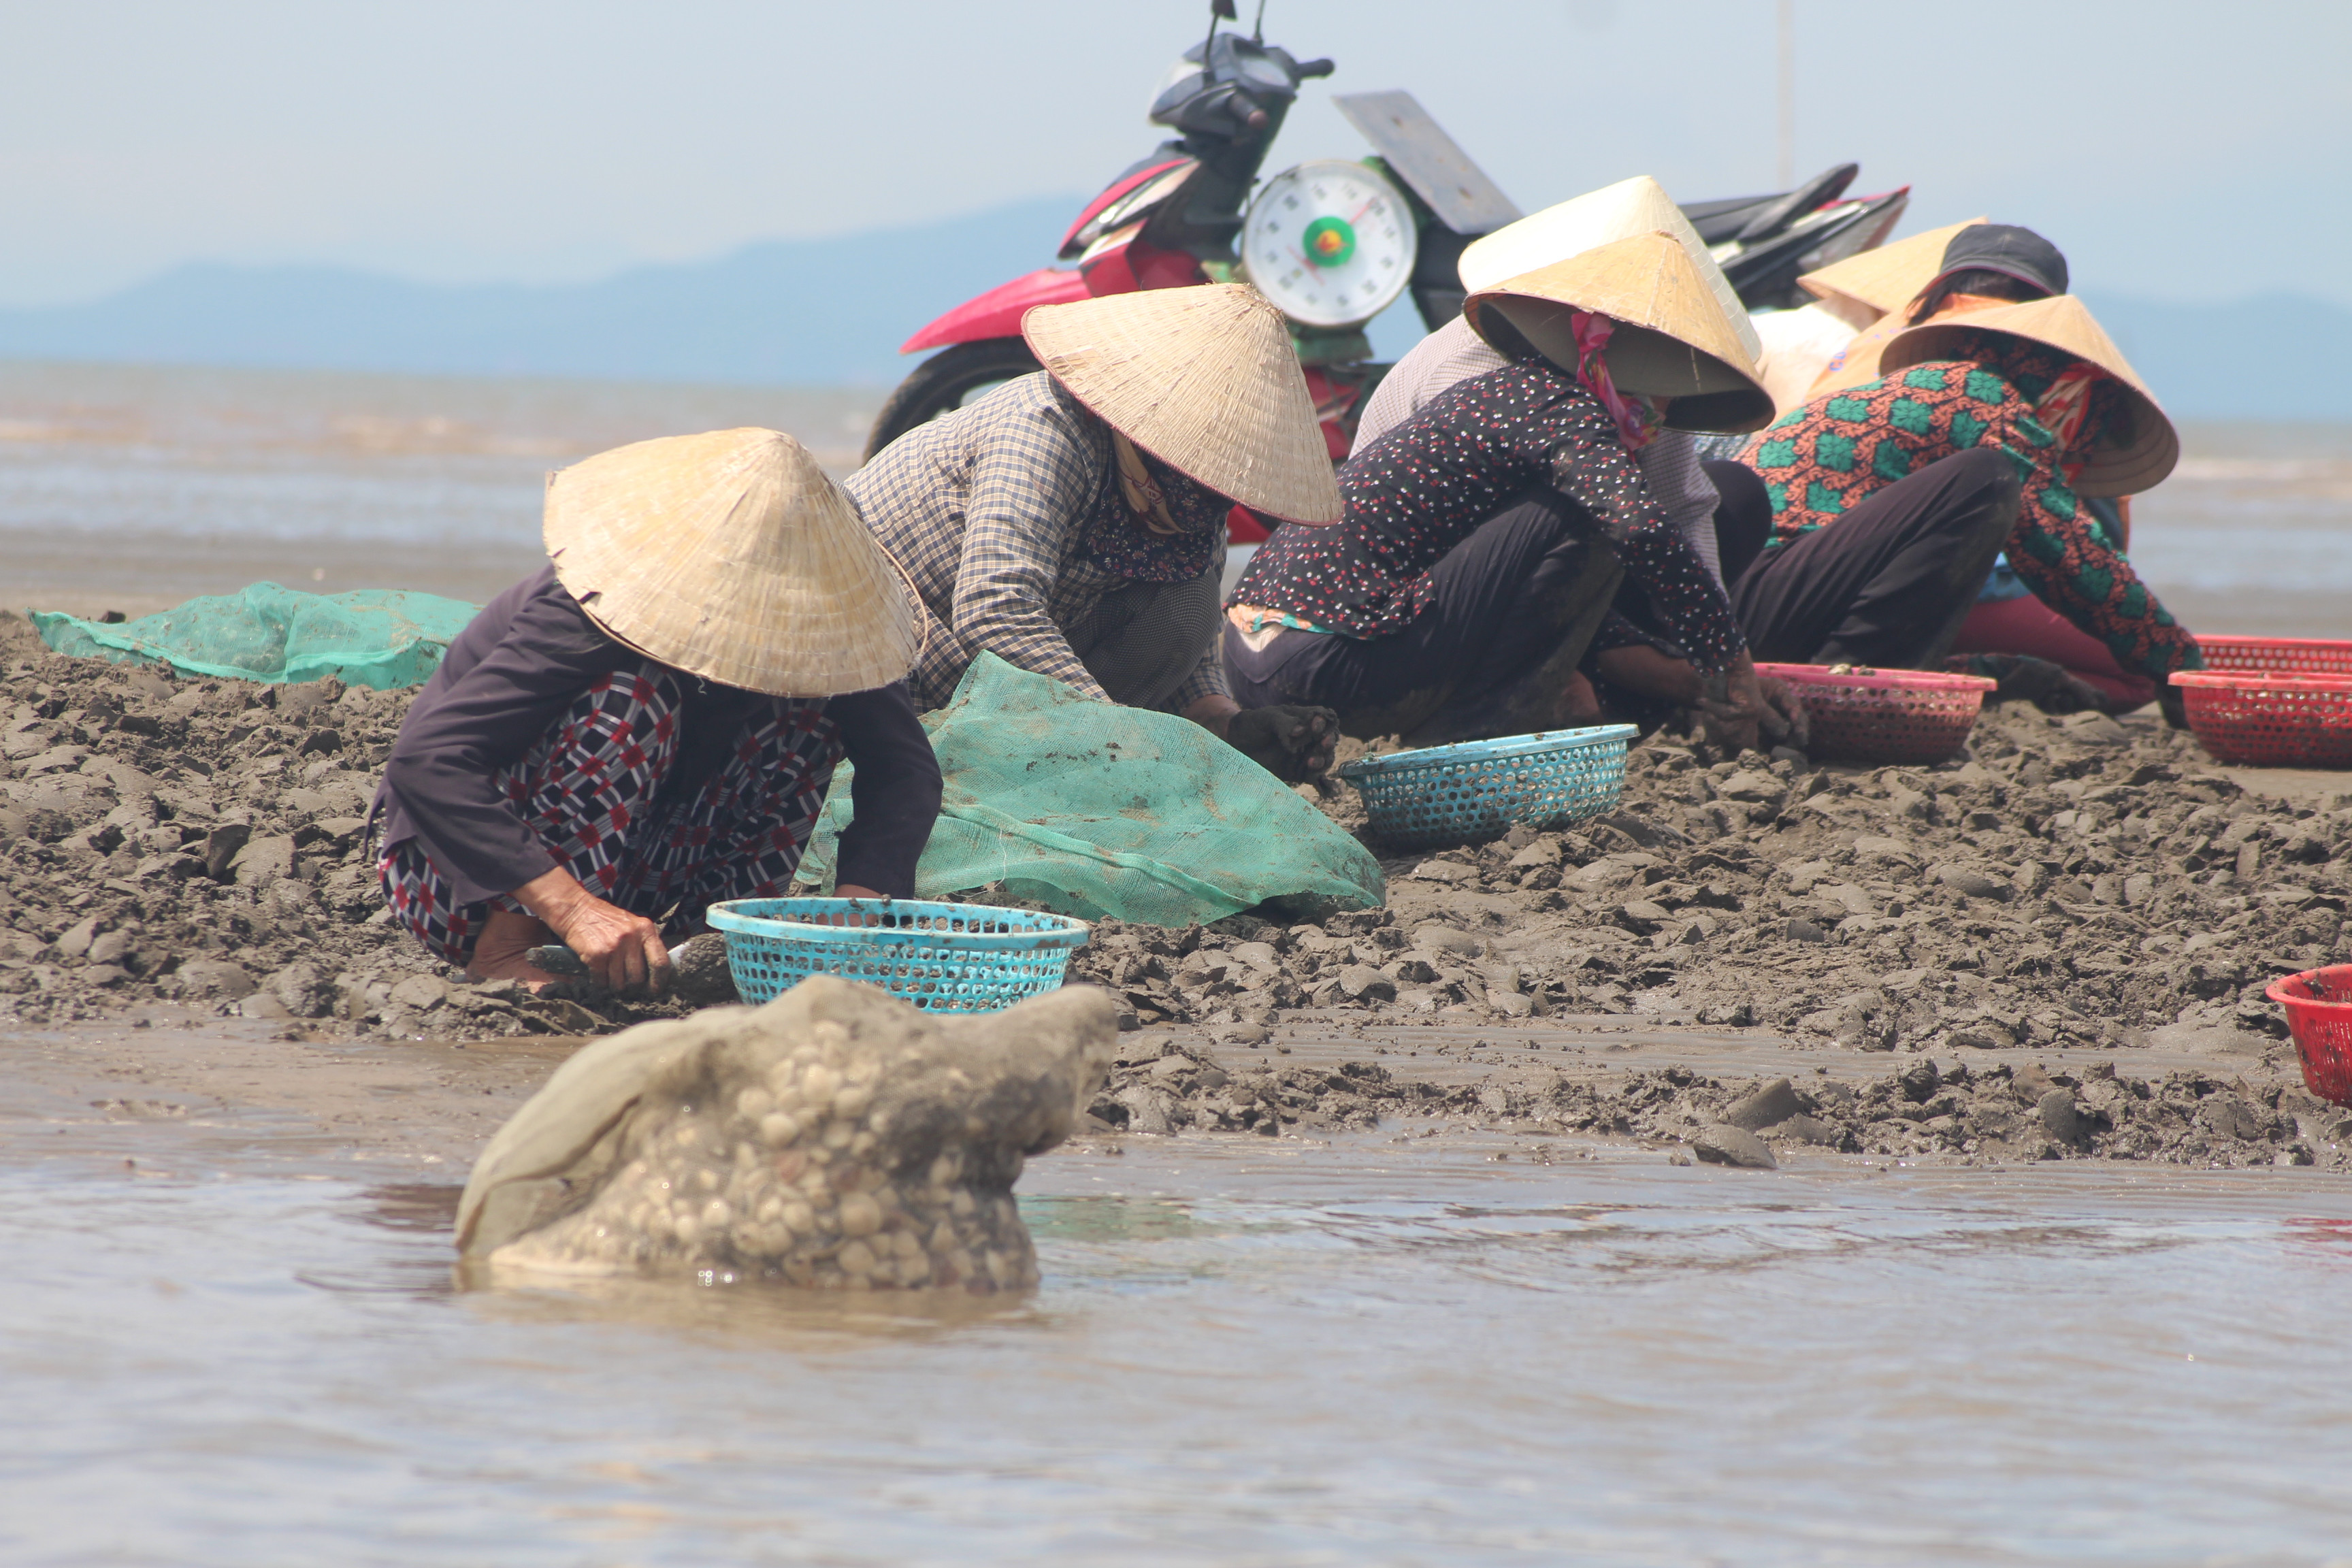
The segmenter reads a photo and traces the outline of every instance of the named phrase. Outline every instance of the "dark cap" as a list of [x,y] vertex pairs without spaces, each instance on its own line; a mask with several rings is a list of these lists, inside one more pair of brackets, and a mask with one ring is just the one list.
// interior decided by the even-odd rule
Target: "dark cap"
[[1961,270],[1984,269],[2017,279],[2053,296],[2067,293],[2069,276],[2066,259],[2057,247],[2031,229],[2011,225],[1978,224],[1964,227],[1947,244],[1937,279]]

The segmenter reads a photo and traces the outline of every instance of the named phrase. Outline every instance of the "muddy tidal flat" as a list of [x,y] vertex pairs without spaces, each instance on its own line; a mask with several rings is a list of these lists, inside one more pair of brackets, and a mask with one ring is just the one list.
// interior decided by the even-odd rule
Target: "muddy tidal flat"
[[[26,1438],[0,1470],[0,1561],[34,1563],[2311,1563],[2342,1555],[2334,1365],[2352,1295],[2352,1115],[2306,1094],[2263,984],[2342,954],[2352,780],[2220,769],[2159,721],[1990,713],[1966,755],[1936,769],[1860,769],[1660,741],[1636,750],[1620,810],[1574,830],[1388,858],[1388,908],[1170,929],[1103,922],[1076,966],[1122,1014],[1116,1068],[1072,1143],[1032,1163],[1017,1191],[1042,1281],[1032,1294],[846,1296],[647,1280],[465,1290],[454,1279],[451,1224],[466,1173],[487,1139],[585,1039],[684,1008],[465,984],[380,919],[361,820],[406,699],[325,684],[274,689],[58,659],[0,621],[0,1189],[13,1264],[0,1300],[0,1404]],[[1360,827],[1348,793],[1318,804]]]
[[[1072,973],[1117,995],[1129,1048],[1094,1116],[1105,1132],[1311,1132],[1423,1117],[1475,1117],[1687,1145],[1692,1156],[1758,1166],[1799,1145],[1859,1154],[1995,1161],[2099,1158],[2210,1164],[2340,1163],[2352,1119],[2302,1090],[2266,983],[2341,952],[2352,801],[2337,777],[2220,769],[2152,714],[2056,720],[2021,706],[1988,713],[1964,755],[1931,769],[1822,766],[1793,753],[1721,757],[1668,736],[1634,749],[1620,809],[1576,828],[1387,859],[1389,906],[1306,920],[1246,914],[1184,931],[1101,922]],[[11,616],[0,669],[0,1027],[238,1018],[302,1044],[410,1047],[593,1035],[731,994],[725,983],[656,1005],[467,984],[388,922],[363,840],[366,805],[408,698],[328,682],[281,688],[54,657]],[[1352,792],[1335,787],[1324,809],[1362,831]]]

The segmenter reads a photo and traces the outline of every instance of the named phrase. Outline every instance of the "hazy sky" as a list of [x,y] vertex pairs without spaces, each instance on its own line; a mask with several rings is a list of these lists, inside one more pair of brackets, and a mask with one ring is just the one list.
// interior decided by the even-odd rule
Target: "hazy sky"
[[[1195,0],[0,0],[0,305],[89,299],[184,260],[331,261],[446,280],[582,279],[642,260],[707,257],[757,239],[855,230],[1050,195],[1090,193],[1156,140],[1141,111],[1167,63],[1204,29]],[[1913,184],[1910,229],[1984,213],[2042,228],[2071,254],[2078,288],[2180,299],[2287,289],[2352,304],[2352,6],[2344,0],[1979,0],[1956,7],[1884,0],[1796,0],[1800,168],[1858,159],[1864,191]],[[1325,100],[1331,91],[1409,87],[1524,208],[1645,172],[1685,200],[1771,189],[1776,158],[1773,0],[1269,0],[1268,39],[1340,66],[1297,110],[1269,165],[1366,151]]]

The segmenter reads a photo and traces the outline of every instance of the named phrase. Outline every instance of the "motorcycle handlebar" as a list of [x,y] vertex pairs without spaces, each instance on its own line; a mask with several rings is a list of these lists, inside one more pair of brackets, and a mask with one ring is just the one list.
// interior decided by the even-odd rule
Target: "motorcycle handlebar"
[[1302,63],[1297,68],[1296,78],[1300,80],[1327,77],[1333,74],[1336,68],[1335,61],[1328,58],[1322,58]]

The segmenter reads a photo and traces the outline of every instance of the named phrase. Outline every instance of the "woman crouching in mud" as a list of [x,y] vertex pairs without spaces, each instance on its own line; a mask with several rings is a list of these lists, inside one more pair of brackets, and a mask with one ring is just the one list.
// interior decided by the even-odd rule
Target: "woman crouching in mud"
[[550,565],[496,598],[458,637],[405,718],[375,804],[383,818],[382,886],[394,916],[430,949],[476,979],[514,978],[537,988],[554,978],[529,963],[530,948],[561,940],[609,990],[667,986],[667,942],[697,932],[711,902],[786,893],[840,759],[854,763],[856,822],[841,837],[837,890],[845,897],[908,896],[940,802],[941,774],[902,680],[915,655],[912,621],[889,567],[846,499],[792,437],[758,428],[640,442],[591,458],[552,477],[544,518]]
[[1772,413],[1737,332],[1678,242],[1659,232],[1613,241],[1472,295],[1465,318],[1508,363],[1455,384],[1355,452],[1339,475],[1347,517],[1330,529],[1279,531],[1238,583],[1223,632],[1225,664],[1237,700],[1328,705],[1349,734],[1402,733],[1412,745],[1520,733],[1593,721],[1592,694],[1578,669],[1625,574],[1639,584],[1696,668],[1689,697],[1737,749],[1786,726],[1769,706],[1724,590],[1652,494],[1634,456],[1664,426],[1752,430]]

